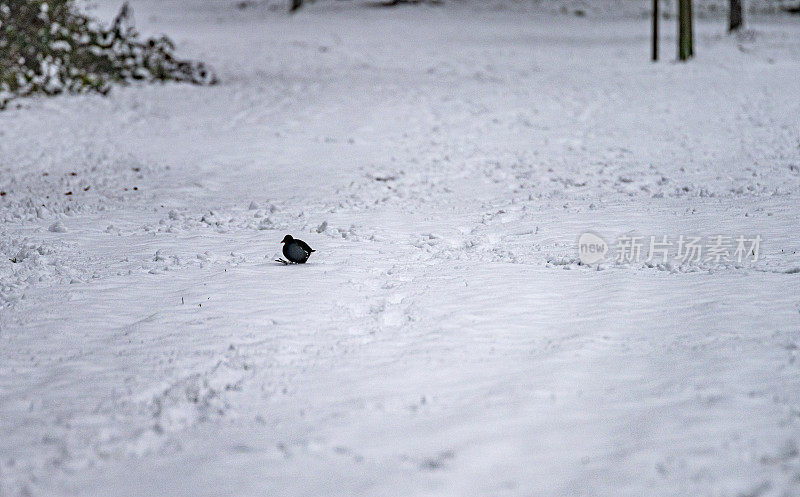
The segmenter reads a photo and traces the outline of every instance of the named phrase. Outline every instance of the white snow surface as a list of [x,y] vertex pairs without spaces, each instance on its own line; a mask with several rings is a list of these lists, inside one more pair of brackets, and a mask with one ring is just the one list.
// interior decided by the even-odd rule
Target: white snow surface
[[[352,2],[320,2],[291,17],[260,2],[134,0],[137,23],[143,34],[169,33],[182,54],[210,61],[223,81],[219,86],[145,85],[114,89],[110,95],[27,99],[0,115],[0,330],[0,496],[260,496],[267,495],[484,496],[587,495],[800,496],[800,237],[800,26],[792,18],[750,18],[744,35],[728,37],[721,19],[697,20],[697,58],[688,64],[675,64],[673,22],[665,20],[661,63],[650,64],[647,19],[557,15],[546,9],[478,8],[473,4],[380,8]],[[726,265],[578,264],[576,240],[586,229],[603,235],[760,234],[763,239],[759,261]],[[317,250],[305,266],[274,263],[286,233],[302,238]],[[118,2],[102,0],[95,14],[110,19]]]

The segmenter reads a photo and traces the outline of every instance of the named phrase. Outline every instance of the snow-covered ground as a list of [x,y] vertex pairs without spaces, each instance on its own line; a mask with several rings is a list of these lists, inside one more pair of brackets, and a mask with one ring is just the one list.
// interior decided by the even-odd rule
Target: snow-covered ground
[[[258,2],[143,0],[132,2],[141,31],[173,35],[181,53],[209,61],[223,81],[216,87],[157,85],[114,89],[109,97],[75,96],[20,101],[24,107],[0,113],[0,426],[0,495],[236,495],[380,495],[384,496],[621,495],[800,496],[800,206],[800,25],[792,18],[751,19],[745,35],[728,37],[720,18],[697,22],[697,59],[676,65],[672,21],[665,21],[661,63],[651,65],[646,19],[559,15],[533,9],[478,8],[472,3],[378,9],[351,2],[321,2],[291,18]],[[588,229],[612,243],[620,236],[745,236],[762,238],[758,261],[578,264],[577,238]],[[305,266],[285,266],[273,262],[286,232],[302,238],[317,250]],[[110,19],[118,2],[102,0],[95,13]]]

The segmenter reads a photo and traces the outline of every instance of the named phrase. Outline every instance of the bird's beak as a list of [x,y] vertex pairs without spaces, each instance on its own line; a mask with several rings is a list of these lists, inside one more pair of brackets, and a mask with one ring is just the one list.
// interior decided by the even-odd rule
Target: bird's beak
[[284,243],[283,239],[280,243]]

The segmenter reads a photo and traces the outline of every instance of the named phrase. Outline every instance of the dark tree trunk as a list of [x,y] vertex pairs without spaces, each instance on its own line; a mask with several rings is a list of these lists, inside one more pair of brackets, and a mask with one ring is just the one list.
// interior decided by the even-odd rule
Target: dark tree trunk
[[730,0],[729,19],[729,31],[731,32],[735,31],[739,29],[743,26],[743,11],[742,0]]
[[652,29],[652,51],[651,53],[653,62],[658,60],[658,52],[659,10],[659,0],[653,0],[653,6]]
[[692,0],[689,0],[688,3],[689,17],[688,21],[689,37],[690,42],[689,43],[689,51],[690,57],[694,57],[694,48],[693,25],[693,5]]
[[692,12],[691,0],[678,0],[678,60],[685,61],[693,56]]

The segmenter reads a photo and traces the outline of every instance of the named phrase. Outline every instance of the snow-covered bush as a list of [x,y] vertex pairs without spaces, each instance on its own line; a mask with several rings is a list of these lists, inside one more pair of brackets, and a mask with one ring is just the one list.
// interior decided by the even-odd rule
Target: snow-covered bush
[[181,81],[199,84],[214,84],[216,76],[203,63],[177,59],[174,55],[174,45],[168,37],[140,39],[132,24],[131,12],[126,2],[110,27],[103,26],[95,20],[79,12],[73,0],[0,0],[0,110],[13,98],[40,93],[50,95],[66,92],[92,92],[107,93],[113,83],[122,83],[137,80]]

